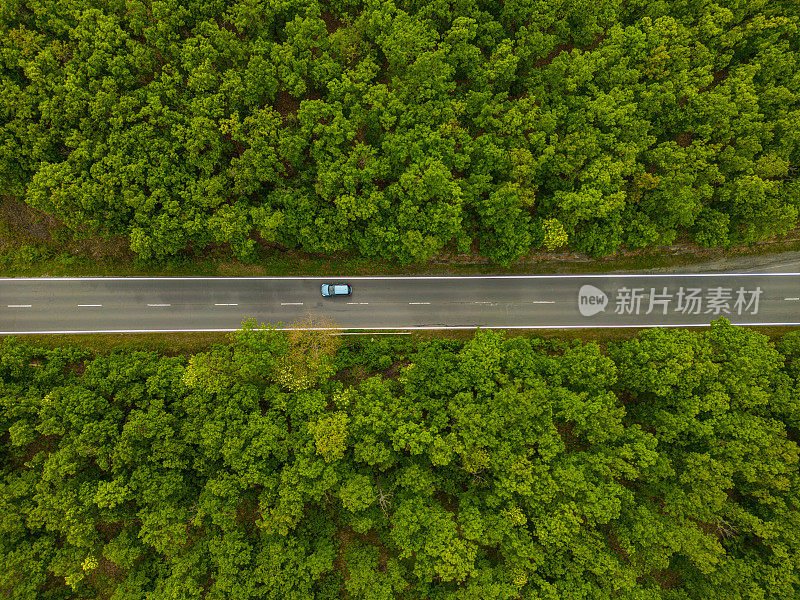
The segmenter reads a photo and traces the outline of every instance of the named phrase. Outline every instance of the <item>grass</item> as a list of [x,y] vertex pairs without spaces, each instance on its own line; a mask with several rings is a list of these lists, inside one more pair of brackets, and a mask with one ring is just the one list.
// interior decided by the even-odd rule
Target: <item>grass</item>
[[230,341],[227,332],[188,332],[186,333],[145,333],[123,334],[81,334],[35,335],[15,336],[20,340],[32,345],[49,349],[66,346],[85,348],[99,355],[107,354],[117,349],[141,349],[154,351],[166,356],[191,355],[208,350],[214,344],[226,344]]

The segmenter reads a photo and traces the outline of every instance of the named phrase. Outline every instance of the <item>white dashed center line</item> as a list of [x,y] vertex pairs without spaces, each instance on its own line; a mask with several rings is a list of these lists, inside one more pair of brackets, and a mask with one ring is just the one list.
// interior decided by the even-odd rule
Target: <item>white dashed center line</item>
[[172,305],[170,304],[147,304],[148,307],[169,307]]
[[409,305],[428,305],[431,303],[429,302],[409,302]]
[[281,302],[282,307],[283,306],[290,305],[303,305],[303,303],[301,302]]
[[367,305],[370,303],[364,302],[349,302],[346,304],[353,305]]
[[532,301],[532,303],[537,304],[552,304],[556,302],[554,301]]
[[238,304],[232,303],[227,303],[229,304],[223,303],[216,303],[215,306],[238,306]]
[[7,305],[8,308],[29,308],[33,306],[29,304],[21,304],[19,305]]
[[792,297],[790,298],[784,298],[785,301],[800,301],[800,297]]
[[79,304],[78,307],[102,307],[102,304]]

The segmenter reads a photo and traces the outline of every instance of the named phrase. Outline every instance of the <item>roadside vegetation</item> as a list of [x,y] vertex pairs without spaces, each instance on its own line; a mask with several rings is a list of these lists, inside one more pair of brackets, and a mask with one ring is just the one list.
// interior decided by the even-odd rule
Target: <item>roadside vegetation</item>
[[434,3],[412,0],[361,3],[348,0],[274,3],[149,1],[79,3],[17,0],[0,8],[0,180],[3,196],[54,217],[65,226],[61,251],[44,258],[31,248],[3,249],[5,267],[50,259],[55,268],[85,269],[64,250],[70,240],[100,235],[111,246],[145,260],[174,261],[175,268],[206,269],[196,258],[220,248],[247,264],[262,261],[266,250],[306,252],[404,264],[424,264],[438,256],[468,254],[505,266],[536,251],[564,248],[596,257],[683,240],[714,248],[747,244],[786,233],[797,226],[800,201],[800,55],[800,20],[794,0],[743,3],[616,1],[554,3],[499,2]]
[[77,238],[56,220],[23,204],[7,200],[0,202],[0,277],[70,276],[289,276],[301,274],[307,276],[354,275],[363,276],[386,275],[442,275],[594,273],[672,268],[692,269],[719,259],[742,259],[755,264],[776,260],[778,253],[800,252],[800,230],[796,229],[779,236],[753,243],[725,248],[706,248],[688,241],[687,235],[670,245],[639,249],[627,249],[602,257],[592,257],[566,248],[552,251],[538,250],[505,266],[494,263],[476,253],[442,253],[423,263],[402,264],[396,260],[368,259],[344,252],[328,255],[300,250],[280,250],[262,245],[258,246],[251,260],[242,260],[234,255],[228,246],[221,245],[166,259],[143,259],[129,250],[123,237],[106,239],[96,234]]
[[417,340],[409,336],[348,339],[323,332],[280,333],[252,322],[206,351],[171,356],[128,348],[99,354],[77,346],[41,347],[11,336],[0,340],[0,593],[17,600],[84,598],[117,600],[215,598],[294,600],[316,599],[553,599],[784,600],[800,594],[800,471],[797,464],[800,435],[800,332],[776,340],[719,319],[708,330],[650,329],[633,338],[603,345],[481,330],[469,339]]

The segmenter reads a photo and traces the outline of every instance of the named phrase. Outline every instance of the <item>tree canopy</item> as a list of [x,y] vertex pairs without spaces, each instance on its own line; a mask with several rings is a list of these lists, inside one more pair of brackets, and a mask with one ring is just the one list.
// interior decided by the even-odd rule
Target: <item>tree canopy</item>
[[143,349],[94,354],[74,347],[43,349],[10,337],[0,341],[0,591],[16,600],[71,598],[148,599],[230,598],[501,599],[538,598],[677,600],[786,599],[800,594],[799,334],[787,334],[774,345],[766,336],[719,319],[706,331],[649,329],[630,341],[602,346],[481,330],[469,341],[415,341],[404,337],[332,343],[328,332],[302,339],[250,322],[227,343],[190,356],[164,356]]
[[502,265],[540,247],[550,250],[565,246],[594,255],[673,242],[679,236],[710,247],[749,243],[787,232],[798,224],[800,147],[800,18],[795,0],[695,3],[603,0],[595,2],[422,2],[415,0],[282,2],[141,0],[77,4],[63,0],[9,0],[0,7],[0,171],[6,192],[59,219],[78,234],[125,235],[139,257],[161,259],[222,244],[242,259],[254,259],[262,242],[326,254],[347,253],[408,263],[425,261],[442,252],[474,250]]

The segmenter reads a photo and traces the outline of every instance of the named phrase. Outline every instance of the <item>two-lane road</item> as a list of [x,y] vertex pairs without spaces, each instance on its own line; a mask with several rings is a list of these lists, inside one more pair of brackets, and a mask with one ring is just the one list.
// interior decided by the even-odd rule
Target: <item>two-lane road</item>
[[[159,278],[0,278],[0,334],[236,330],[245,317],[287,328],[311,314],[327,318],[346,329],[472,328],[476,327],[511,328],[645,327],[705,325],[722,315],[735,324],[763,324],[800,325],[800,273],[749,274],[729,274],[425,277],[335,277]],[[321,283],[345,281],[354,286],[351,297],[322,298],[320,291]]]

